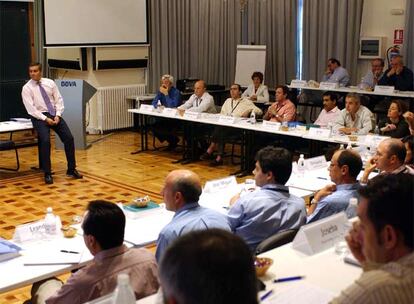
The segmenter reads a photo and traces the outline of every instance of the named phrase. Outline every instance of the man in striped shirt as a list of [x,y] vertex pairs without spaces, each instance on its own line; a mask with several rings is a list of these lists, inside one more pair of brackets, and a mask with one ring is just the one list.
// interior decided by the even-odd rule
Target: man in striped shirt
[[360,221],[355,223],[346,239],[351,252],[361,264],[364,270],[361,276],[350,286],[341,292],[338,298],[333,299],[332,303],[391,303],[395,304],[402,303],[414,303],[414,233],[413,220],[414,214],[413,193],[414,177],[409,174],[389,174],[378,176],[369,181],[367,186],[359,190],[361,200],[357,211]]

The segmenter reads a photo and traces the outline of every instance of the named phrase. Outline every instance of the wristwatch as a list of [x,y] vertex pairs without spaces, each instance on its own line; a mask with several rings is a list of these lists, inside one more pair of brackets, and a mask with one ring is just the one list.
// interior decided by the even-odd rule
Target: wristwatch
[[313,198],[310,203],[310,205],[315,205],[319,202],[314,198]]

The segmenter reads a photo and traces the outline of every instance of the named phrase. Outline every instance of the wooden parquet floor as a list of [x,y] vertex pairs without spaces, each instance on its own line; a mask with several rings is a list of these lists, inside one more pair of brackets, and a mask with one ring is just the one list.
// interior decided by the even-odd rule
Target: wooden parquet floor
[[[76,180],[65,177],[66,167],[64,151],[52,149],[52,164],[54,173],[54,185],[45,185],[42,173],[33,171],[29,168],[37,165],[37,147],[20,149],[19,154],[21,162],[21,169],[17,172],[0,171],[0,236],[4,238],[12,238],[15,226],[31,221],[41,219],[45,213],[45,209],[49,206],[53,207],[55,213],[59,215],[64,223],[70,223],[74,215],[82,215],[88,202],[95,199],[103,199],[115,202],[128,202],[135,197],[148,194],[154,201],[161,202],[163,197],[159,194],[166,174],[175,169],[185,168],[195,171],[204,182],[208,180],[227,176],[239,168],[231,164],[229,159],[225,159],[225,165],[218,168],[209,167],[207,162],[197,162],[189,165],[173,164],[172,161],[179,159],[182,154],[159,151],[152,151],[131,155],[130,152],[137,149],[139,142],[139,134],[129,131],[122,131],[101,136],[88,136],[88,141],[96,141],[88,150],[76,150],[78,170],[84,175],[84,179]],[[30,286],[0,294],[0,304],[7,303],[21,303],[30,297]],[[13,167],[15,163],[14,153],[10,151],[0,152],[0,167]]]

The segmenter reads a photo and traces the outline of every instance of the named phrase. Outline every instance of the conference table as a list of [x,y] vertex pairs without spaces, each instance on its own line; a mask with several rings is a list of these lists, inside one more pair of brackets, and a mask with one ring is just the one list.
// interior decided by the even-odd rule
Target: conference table
[[[387,137],[375,135],[358,135],[354,137],[338,134],[330,135],[325,132],[318,132],[317,128],[312,128],[307,130],[305,126],[291,126],[288,130],[284,130],[279,126],[262,122],[258,122],[252,123],[248,118],[238,118],[224,117],[218,114],[200,113],[196,116],[179,115],[177,111],[170,111],[173,109],[164,109],[165,113],[156,109],[149,110],[149,108],[141,109],[129,109],[128,112],[137,114],[139,119],[141,142],[140,152],[149,150],[148,145],[149,117],[169,119],[173,119],[181,122],[184,129],[189,132],[188,137],[187,148],[184,153],[190,154],[190,160],[196,160],[196,154],[194,141],[197,124],[231,128],[240,130],[241,135],[241,160],[240,169],[237,173],[243,176],[250,174],[253,158],[253,149],[255,137],[257,133],[286,137],[289,140],[293,138],[306,141],[324,142],[327,143],[369,147],[373,142],[377,143]],[[319,151],[313,151],[314,154]]]
[[0,124],[0,133],[6,133],[19,131],[32,130],[33,128],[33,126],[30,120],[25,120],[21,121],[1,121]]

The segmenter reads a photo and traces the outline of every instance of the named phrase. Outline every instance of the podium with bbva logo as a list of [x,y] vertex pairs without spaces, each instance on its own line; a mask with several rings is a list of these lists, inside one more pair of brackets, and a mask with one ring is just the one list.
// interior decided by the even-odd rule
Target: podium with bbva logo
[[[83,150],[89,148],[86,139],[85,108],[87,103],[97,90],[94,87],[84,80],[74,79],[67,79],[63,80],[55,80],[64,101],[64,111],[62,115],[69,127],[74,137],[75,144],[75,148]],[[56,149],[62,149],[63,145],[58,136],[56,136]]]

